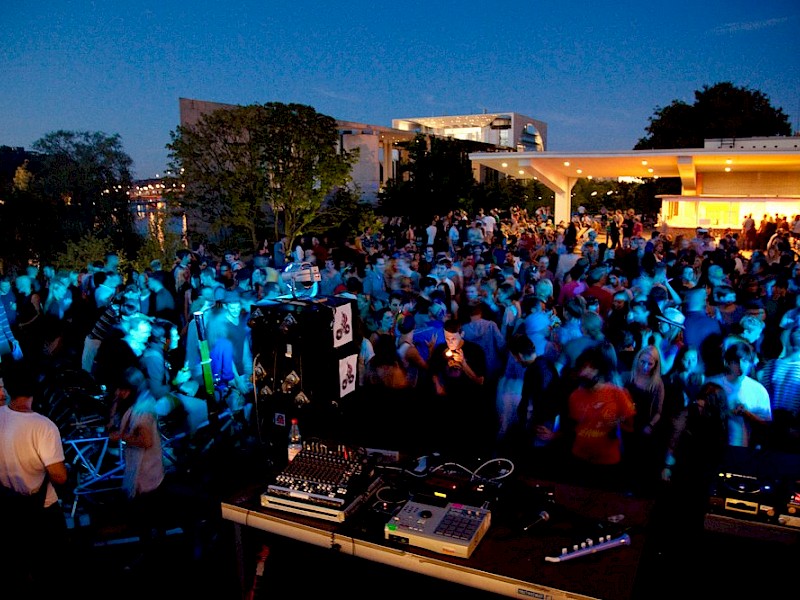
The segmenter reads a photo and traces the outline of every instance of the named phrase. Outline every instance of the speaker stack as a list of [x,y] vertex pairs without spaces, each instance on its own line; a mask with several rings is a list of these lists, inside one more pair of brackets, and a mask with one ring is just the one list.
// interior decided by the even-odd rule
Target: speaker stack
[[256,421],[261,438],[275,448],[276,457],[285,459],[289,425],[292,418],[297,418],[304,439],[341,439],[345,407],[357,384],[357,362],[361,341],[355,321],[358,317],[356,301],[336,296],[318,296],[312,299],[277,299],[253,305],[249,321],[251,329],[256,393]]

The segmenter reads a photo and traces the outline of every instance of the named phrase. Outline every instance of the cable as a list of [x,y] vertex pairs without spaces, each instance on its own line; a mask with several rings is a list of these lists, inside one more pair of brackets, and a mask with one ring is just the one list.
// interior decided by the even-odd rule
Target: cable
[[474,473],[475,476],[484,468],[491,464],[504,462],[508,464],[510,467],[508,471],[499,475],[495,477],[489,478],[489,480],[493,481],[505,478],[509,476],[513,473],[515,468],[514,463],[510,459],[504,458],[496,458],[485,462],[476,469]]
[[256,380],[256,364],[258,364],[264,374],[264,378],[266,381],[267,374],[260,362],[260,353],[258,353],[254,356],[252,373],[253,392],[254,418],[256,422],[256,427],[259,441],[263,443],[263,434],[259,408],[259,389]]
[[466,472],[473,477],[475,477],[475,473],[473,471],[459,463],[453,462],[446,462],[435,467],[430,470],[431,473],[441,470],[449,466],[457,467],[462,470]]
[[[489,481],[495,481],[506,478],[514,472],[514,464],[510,459],[502,458],[494,458],[496,459],[491,459],[481,464],[473,471],[459,463],[451,462],[447,462],[435,467],[430,470],[431,473],[441,470],[449,466],[456,467],[466,472],[474,479],[481,479]],[[495,477],[484,478],[478,475],[479,472],[486,467],[492,464],[502,462],[506,462],[510,467],[508,471]]]

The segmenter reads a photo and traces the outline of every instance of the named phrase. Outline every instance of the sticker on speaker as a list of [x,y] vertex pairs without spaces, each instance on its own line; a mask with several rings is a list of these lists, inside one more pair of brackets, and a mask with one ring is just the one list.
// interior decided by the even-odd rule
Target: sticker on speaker
[[339,360],[340,398],[354,391],[356,387],[357,361],[358,354],[354,354]]

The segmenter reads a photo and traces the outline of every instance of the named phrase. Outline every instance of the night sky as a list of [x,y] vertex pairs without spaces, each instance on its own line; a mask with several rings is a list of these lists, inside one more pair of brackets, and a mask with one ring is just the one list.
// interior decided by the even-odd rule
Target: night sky
[[4,0],[0,18],[0,145],[29,147],[46,133],[60,129],[120,134],[124,150],[134,159],[134,176],[144,179],[165,171],[169,133],[179,125],[179,97],[235,104],[278,102],[306,104],[334,118],[390,127],[393,118],[513,111],[547,122],[550,151],[629,150],[637,143],[655,110],[677,99],[692,103],[695,91],[722,81],[764,92],[775,107],[784,109],[795,132],[800,127],[800,5],[796,0],[632,2],[476,2],[472,0],[385,2],[366,1],[314,2],[309,0],[100,2]]

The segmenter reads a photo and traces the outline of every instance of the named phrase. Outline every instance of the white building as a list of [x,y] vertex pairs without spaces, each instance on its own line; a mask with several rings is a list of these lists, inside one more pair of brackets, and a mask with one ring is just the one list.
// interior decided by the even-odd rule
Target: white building
[[518,179],[536,179],[555,192],[555,222],[568,221],[571,213],[571,190],[579,178],[608,179],[632,178],[641,179],[664,177],[681,178],[681,195],[662,196],[662,219],[669,228],[681,229],[702,226],[718,229],[740,228],[745,215],[780,214],[790,216],[800,213],[800,137],[779,137],[706,140],[703,148],[687,149],[579,152],[522,152],[474,153],[469,156],[473,162]]
[[393,119],[392,127],[397,130],[486,143],[520,152],[538,152],[545,151],[547,146],[547,124],[528,116],[513,112],[464,115],[420,117],[397,119]]

